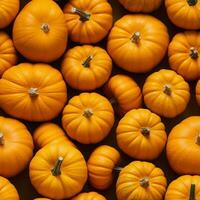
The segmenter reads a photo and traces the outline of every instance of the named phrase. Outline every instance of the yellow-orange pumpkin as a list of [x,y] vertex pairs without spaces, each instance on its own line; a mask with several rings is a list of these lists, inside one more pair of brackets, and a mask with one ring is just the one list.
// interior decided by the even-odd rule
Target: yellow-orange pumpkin
[[50,200],[52,199],[46,198],[36,198],[33,200]]
[[101,195],[96,192],[89,192],[87,193],[82,193],[71,199],[72,200],[106,200],[106,198],[105,197]]

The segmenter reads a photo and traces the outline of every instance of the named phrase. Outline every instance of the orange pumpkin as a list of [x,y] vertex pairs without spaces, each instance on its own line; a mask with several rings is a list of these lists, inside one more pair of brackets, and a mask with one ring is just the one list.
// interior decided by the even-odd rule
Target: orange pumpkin
[[184,77],[184,79],[189,80],[194,80],[200,77],[200,61],[199,57],[200,45],[200,33],[196,32],[182,32],[184,33],[179,33],[175,35],[169,46],[168,55],[169,53],[169,63],[171,68]]
[[86,144],[97,143],[103,140],[109,133],[114,123],[114,112],[112,107],[109,101],[104,97],[99,94],[95,93],[82,93],[78,96],[72,97],[64,109],[63,113],[62,122],[63,127],[68,135],[73,139],[81,143]]
[[3,177],[0,177],[0,199],[3,200],[20,200],[18,193],[14,185],[9,182],[10,181]]
[[17,63],[17,58],[15,49],[12,41],[7,33],[3,32],[0,32],[0,78],[4,72],[4,71],[13,66]]
[[89,158],[87,165],[88,165],[89,181],[93,187],[97,189],[102,190],[109,188],[113,181],[113,171],[115,167],[118,163],[120,159],[120,155],[118,151],[112,147],[106,145],[102,145],[102,146],[97,147],[92,153]]
[[109,53],[117,65],[125,70],[132,72],[139,73],[143,73],[148,71],[155,67],[163,58],[167,49],[169,41],[169,37],[166,26],[160,21],[152,16],[139,14],[133,15],[127,15],[123,17],[117,21],[112,29],[108,38],[108,42],[107,47]]
[[71,49],[64,55],[64,59],[62,63],[62,73],[67,83],[73,88],[85,91],[93,90],[102,86],[108,79],[111,73],[112,69],[112,61],[111,59],[105,50],[99,47],[95,47],[87,45],[83,45],[85,46],[77,46]]
[[69,36],[71,40],[75,42],[86,43],[96,43],[103,39],[108,33],[112,26],[113,19],[112,14],[112,9],[111,5],[106,1],[108,0],[97,0],[93,1],[89,0],[84,0],[84,2],[81,0],[69,0],[69,1],[65,6],[63,10],[63,11],[65,15],[66,22],[69,32]]
[[175,117],[180,114],[184,111],[190,99],[190,91],[189,84],[179,75],[175,72],[171,70],[161,69],[163,70],[161,70],[150,75],[146,80],[143,89],[143,93],[145,105],[152,111],[162,116],[171,118]]
[[200,176],[194,176],[184,175],[186,176],[182,176],[171,182],[168,188],[165,196],[165,200],[199,200],[200,198],[200,192],[199,194],[200,188]]
[[33,137],[34,141],[38,148],[42,148],[47,145],[50,144],[61,142],[65,142],[67,145],[71,145],[74,146],[74,145],[66,136],[63,130],[57,125],[53,123],[45,123],[41,125],[34,131]]
[[35,199],[33,200],[50,200],[52,199],[44,198],[37,198]]
[[57,200],[68,198],[70,198],[75,195],[79,193],[82,189],[87,179],[87,168],[86,163],[83,156],[80,151],[70,145],[66,146],[65,143],[54,143],[54,144],[46,146],[39,150],[33,158],[30,164],[29,171],[30,179],[32,184],[37,191],[39,193],[44,196]]
[[82,193],[75,197],[70,200],[106,200],[106,198],[105,197],[101,195],[96,192],[91,192],[87,193]]
[[117,199],[120,200],[129,200],[127,199],[134,200],[162,200],[164,195],[166,191],[167,182],[163,172],[161,169],[150,163],[146,162],[135,161],[133,162],[132,162],[124,168],[122,170],[119,175],[119,177],[117,181],[116,189]]
[[142,103],[142,96],[141,91],[139,87],[135,81],[131,78],[125,75],[119,74],[114,76],[108,81],[108,82],[105,87],[105,91],[104,89],[105,94],[109,99],[113,106],[116,112],[120,114],[118,115],[123,115],[129,111],[129,110],[141,107]]
[[132,157],[141,160],[154,160],[160,155],[164,148],[167,140],[167,135],[165,131],[165,127],[161,120],[159,116],[153,113],[146,109],[135,109],[128,112],[120,121],[116,129],[118,146],[127,154]]
[[43,121],[50,120],[56,117],[60,112],[63,108],[67,99],[67,91],[65,83],[60,72],[48,65],[44,64],[35,64],[23,63],[9,69],[5,72],[0,80],[0,105],[3,110],[12,116],[30,121]]
[[21,172],[21,171],[25,169],[32,157],[33,153],[33,141],[31,135],[25,126],[25,125],[18,121],[13,119],[9,118],[0,117],[0,171],[0,175],[5,177],[9,177],[14,176]]
[[188,118],[187,118],[178,124],[172,129],[168,138],[167,147],[167,157],[170,164],[173,170],[179,174],[191,174],[200,175],[200,159],[199,155],[200,153],[200,117],[198,116],[193,116]]
[[119,1],[128,11],[133,12],[142,12],[147,13],[152,12],[159,8],[161,4],[162,0],[142,0],[144,1],[138,0],[119,0]]
[[199,14],[200,4],[199,0],[165,0],[165,4],[167,12],[169,19],[177,26],[186,29],[194,29],[192,30],[199,29],[200,27],[200,16]]
[[44,0],[40,1],[34,0],[28,3],[16,18],[13,29],[13,40],[16,48],[22,55],[28,59],[33,61],[44,62],[50,62],[55,60],[61,56],[64,52],[66,48],[67,44],[67,39],[68,35],[67,28],[65,22],[65,18],[63,13],[59,6],[52,0]]
[[199,106],[200,106],[200,79],[197,83],[196,88],[196,99]]
[[7,27],[14,19],[18,12],[20,7],[20,0],[1,0],[0,3],[0,14],[1,12],[0,19],[0,29]]

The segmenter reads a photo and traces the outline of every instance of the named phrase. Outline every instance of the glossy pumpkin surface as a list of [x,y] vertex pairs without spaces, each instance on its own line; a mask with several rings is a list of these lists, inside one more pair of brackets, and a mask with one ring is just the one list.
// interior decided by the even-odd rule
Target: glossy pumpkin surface
[[106,200],[106,198],[96,192],[91,192],[87,193],[82,193],[75,197],[70,200]]

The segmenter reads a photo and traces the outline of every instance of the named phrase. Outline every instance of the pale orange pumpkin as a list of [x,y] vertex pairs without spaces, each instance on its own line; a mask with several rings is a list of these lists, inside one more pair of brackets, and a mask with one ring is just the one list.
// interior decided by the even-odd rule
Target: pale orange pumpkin
[[106,200],[106,198],[105,197],[101,195],[96,192],[89,192],[87,193],[82,193],[71,199],[72,200]]

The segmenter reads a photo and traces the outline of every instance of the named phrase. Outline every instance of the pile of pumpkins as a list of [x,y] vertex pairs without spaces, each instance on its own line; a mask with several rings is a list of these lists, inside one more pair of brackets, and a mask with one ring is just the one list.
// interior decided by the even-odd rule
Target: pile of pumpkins
[[[40,195],[47,198],[37,198],[37,200],[59,200],[63,199],[82,200],[107,200],[98,192],[80,193],[87,180],[97,191],[107,190],[113,182],[113,171],[120,171],[116,186],[116,196],[118,200],[194,200],[200,200],[200,116],[192,116],[185,119],[174,127],[167,138],[165,127],[160,117],[173,118],[181,114],[186,108],[190,99],[190,89],[187,81],[200,79],[200,33],[194,30],[200,29],[200,0],[165,0],[165,5],[169,19],[177,26],[189,30],[175,35],[170,42],[167,28],[161,21],[148,14],[132,14],[136,13],[149,13],[159,8],[163,0],[118,0],[130,13],[122,17],[113,24],[113,9],[107,0],[68,0],[62,11],[55,0],[32,0],[19,12],[20,0],[0,0],[0,29],[6,28],[13,20],[12,39],[4,30],[0,31],[0,108],[13,118],[0,116],[0,200],[20,200],[19,194],[7,178],[15,176],[29,166],[29,174],[32,185]],[[87,162],[78,148],[70,139],[86,145],[99,143],[104,140],[111,131],[117,114],[120,118],[116,130],[116,138],[119,148],[127,155],[137,160],[120,169],[120,152],[113,147],[106,145],[99,146],[92,152]],[[111,77],[113,62],[119,67],[129,72],[138,73],[144,73],[148,72],[158,65],[168,51],[170,69],[162,69],[149,75],[145,82],[142,90],[132,78],[126,75],[118,74]],[[162,170],[149,162],[158,158],[166,146],[168,161],[173,170],[181,176],[169,184],[168,189],[166,178]],[[25,125],[17,119],[33,122],[44,122],[31,134]],[[79,90],[80,94],[68,100],[67,95],[67,85],[74,89]],[[48,64],[56,60],[62,56],[61,71],[54,68]],[[62,128],[50,121],[56,117],[62,112]],[[94,45],[104,39],[108,35],[107,50]],[[200,80],[196,87],[196,100],[200,106]],[[32,63],[18,63],[18,54],[20,54]],[[74,48],[67,49],[68,38],[77,44]],[[94,91],[103,86],[104,93],[100,94]],[[33,152],[34,145],[38,150],[34,156]],[[143,98],[146,108],[142,108]]]

